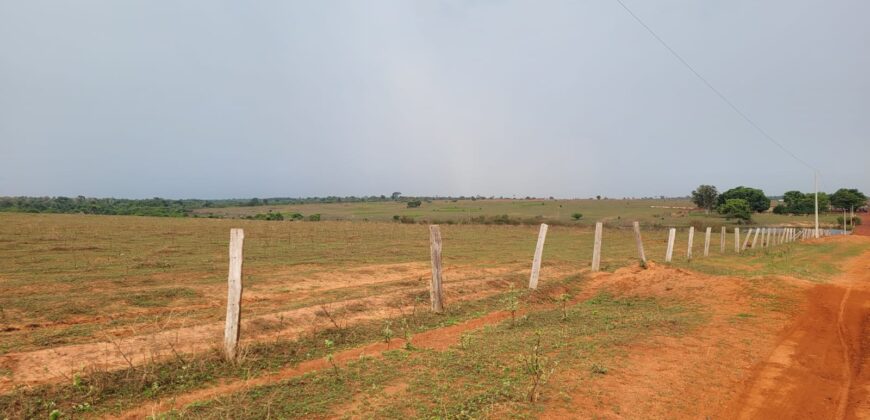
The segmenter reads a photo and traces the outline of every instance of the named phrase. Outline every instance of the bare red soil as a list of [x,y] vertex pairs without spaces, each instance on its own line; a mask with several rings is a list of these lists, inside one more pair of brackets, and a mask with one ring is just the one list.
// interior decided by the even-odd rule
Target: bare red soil
[[782,335],[779,343],[766,361],[754,368],[752,378],[726,417],[740,419],[769,418],[870,419],[870,354],[867,350],[870,343],[870,255],[866,253],[849,264],[849,269],[832,284],[815,286],[807,292],[805,308],[795,321]]
[[854,228],[853,235],[870,236],[870,214],[866,213],[859,213],[862,223]]

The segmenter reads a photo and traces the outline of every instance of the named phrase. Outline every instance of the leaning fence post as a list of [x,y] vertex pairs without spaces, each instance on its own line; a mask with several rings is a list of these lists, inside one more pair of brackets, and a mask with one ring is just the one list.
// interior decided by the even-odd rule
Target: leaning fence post
[[735,253],[739,253],[741,249],[740,248],[740,231],[738,227],[735,227],[734,232],[734,247]]
[[642,240],[639,223],[638,221],[634,221],[633,224],[634,234],[639,257],[643,266],[646,267],[646,260]]
[[706,229],[705,236],[704,255],[705,257],[709,256],[709,252],[711,236],[711,227],[707,227]]
[[675,228],[670,228],[668,237],[668,241],[665,262],[671,262],[673,253],[676,230]]
[[603,230],[603,222],[597,222],[595,229],[594,244],[592,264],[591,271],[596,272],[600,270],[601,247]]
[[231,362],[235,360],[238,352],[238,345],[240,334],[240,307],[242,291],[242,274],[243,252],[244,233],[243,229],[233,228],[230,233],[229,257],[228,292],[224,344],[224,354],[227,360]]
[[747,247],[753,233],[753,228],[750,228],[747,233],[745,238],[743,242],[741,250],[746,250]]
[[529,289],[536,289],[538,282],[540,273],[540,269],[542,261],[542,255],[546,236],[548,228],[548,224],[541,224],[535,250],[529,283]]
[[442,264],[441,260],[442,248],[442,242],[439,225],[429,225],[430,237],[430,251],[432,271],[432,276],[430,284],[430,294],[431,308],[433,312],[440,313],[443,311],[442,289]]
[[755,233],[752,240],[752,246],[751,246],[753,250],[757,249],[756,247],[758,239],[759,234],[761,230],[760,228],[756,228]]
[[688,240],[687,257],[689,259],[693,258],[692,257],[693,242],[694,234],[694,226],[691,226],[689,230]]

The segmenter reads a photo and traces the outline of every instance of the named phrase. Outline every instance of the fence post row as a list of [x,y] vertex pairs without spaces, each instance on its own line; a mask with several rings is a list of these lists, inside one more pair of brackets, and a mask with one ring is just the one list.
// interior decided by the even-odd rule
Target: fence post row
[[535,250],[529,283],[529,289],[536,289],[538,282],[540,273],[540,269],[542,261],[542,255],[546,236],[548,228],[548,224],[541,224],[540,226],[539,233]]
[[633,225],[634,234],[639,257],[643,266],[646,266],[646,260],[642,240],[639,222],[634,220]]
[[595,227],[594,246],[593,252],[592,265],[591,269],[594,273],[600,270],[601,247],[603,230],[603,222],[597,222]]
[[243,252],[244,233],[243,229],[235,228],[230,230],[228,284],[227,307],[224,340],[224,355],[228,361],[235,361],[238,351],[238,346],[240,334],[240,309],[242,290],[242,274]]
[[442,265],[441,261],[442,247],[442,242],[439,225],[429,225],[430,237],[430,251],[432,271],[432,276],[430,284],[430,294],[431,308],[433,312],[440,313],[443,311],[442,281]]

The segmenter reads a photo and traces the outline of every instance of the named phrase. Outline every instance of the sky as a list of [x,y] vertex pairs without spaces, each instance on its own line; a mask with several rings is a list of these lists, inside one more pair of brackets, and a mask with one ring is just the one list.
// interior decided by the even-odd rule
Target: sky
[[[700,184],[712,184],[723,190],[740,185],[759,187],[769,194],[813,189],[813,171],[783,152],[742,119],[653,38],[616,0],[568,1],[222,1],[86,0],[73,2],[0,0],[0,195],[199,198],[375,195],[379,194],[592,197],[684,196]],[[822,191],[846,187],[870,191],[870,40],[870,1],[738,0],[724,2],[623,0],[628,7],[733,103],[786,148],[819,170]]]

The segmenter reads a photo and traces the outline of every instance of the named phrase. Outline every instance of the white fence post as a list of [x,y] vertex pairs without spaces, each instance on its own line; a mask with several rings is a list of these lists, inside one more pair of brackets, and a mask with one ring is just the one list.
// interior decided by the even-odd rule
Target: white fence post
[[430,294],[431,308],[433,312],[440,313],[443,311],[442,286],[442,263],[441,259],[442,249],[442,241],[439,225],[429,225],[430,237],[430,252],[432,271],[432,276],[430,284]]
[[705,257],[709,256],[709,252],[711,237],[711,227],[707,227],[706,230],[705,234],[704,255]]
[[687,258],[690,259],[692,258],[693,241],[694,233],[694,228],[692,225],[689,230],[688,241],[687,254]]
[[726,241],[727,231],[725,226],[721,226],[720,241],[720,253],[724,254],[726,249]]
[[675,237],[676,233],[676,228],[670,228],[669,232],[667,248],[665,262],[671,262],[674,248]]
[[735,253],[740,253],[741,248],[740,247],[740,232],[739,227],[735,227],[734,230],[734,247]]
[[546,236],[548,228],[548,224],[541,224],[535,250],[529,283],[529,289],[535,289],[537,288],[542,260],[542,255]]
[[639,223],[638,221],[634,221],[633,224],[634,233],[639,257],[643,265],[646,266],[646,261],[643,244],[641,234]]
[[240,335],[240,308],[242,292],[242,273],[243,253],[244,233],[243,229],[233,228],[230,232],[229,257],[228,289],[224,344],[224,354],[227,360],[231,362],[235,360],[238,353],[238,346]]
[[591,269],[594,273],[600,270],[601,249],[603,230],[603,222],[597,222],[595,227],[594,246],[593,252],[592,265]]

